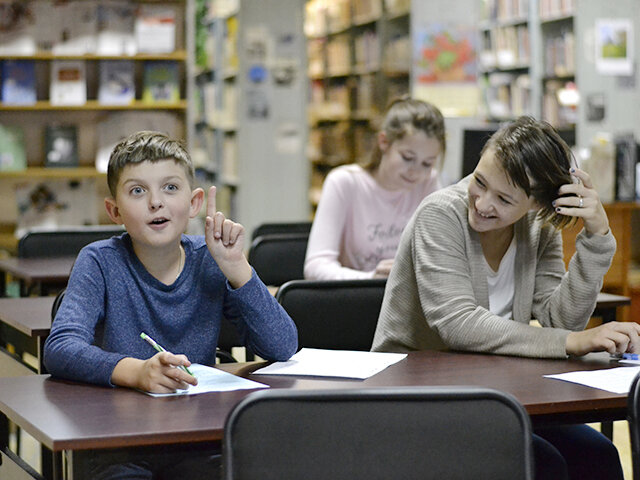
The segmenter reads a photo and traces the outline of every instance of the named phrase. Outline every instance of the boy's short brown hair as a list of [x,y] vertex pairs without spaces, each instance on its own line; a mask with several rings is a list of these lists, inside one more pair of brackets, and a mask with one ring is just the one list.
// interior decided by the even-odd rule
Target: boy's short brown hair
[[140,163],[144,161],[156,162],[162,160],[172,159],[183,167],[191,188],[194,188],[195,174],[193,163],[183,143],[170,137],[164,133],[152,131],[139,131],[120,141],[114,148],[110,156],[107,173],[107,181],[111,195],[115,198],[120,175],[125,166]]

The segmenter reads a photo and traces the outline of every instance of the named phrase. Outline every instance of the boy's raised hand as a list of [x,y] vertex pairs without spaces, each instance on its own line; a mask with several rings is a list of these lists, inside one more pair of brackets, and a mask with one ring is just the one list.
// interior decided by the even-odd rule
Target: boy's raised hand
[[207,201],[207,206],[205,228],[205,238],[209,251],[233,288],[239,288],[251,279],[252,272],[251,268],[244,255],[243,249],[244,245],[245,231],[243,226],[226,218],[222,212],[216,210],[216,187],[212,186],[209,190]]

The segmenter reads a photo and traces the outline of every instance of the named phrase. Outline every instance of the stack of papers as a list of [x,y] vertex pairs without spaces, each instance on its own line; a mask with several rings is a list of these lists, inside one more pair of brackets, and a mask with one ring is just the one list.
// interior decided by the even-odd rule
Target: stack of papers
[[389,366],[405,358],[407,354],[356,351],[330,350],[303,348],[286,362],[277,362],[254,372],[254,374],[275,375],[289,375],[312,376],[365,379],[383,370]]
[[616,367],[618,368],[588,371],[578,371],[552,375],[545,375],[546,378],[556,379],[584,385],[594,388],[596,388],[619,394],[627,394],[635,377],[640,371],[640,367]]

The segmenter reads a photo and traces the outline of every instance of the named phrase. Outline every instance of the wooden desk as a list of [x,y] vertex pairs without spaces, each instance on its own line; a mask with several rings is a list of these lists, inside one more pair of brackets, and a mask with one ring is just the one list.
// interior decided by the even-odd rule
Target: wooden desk
[[631,304],[631,299],[630,297],[602,292],[598,294],[597,301],[593,316],[598,316],[602,318],[603,323],[617,320],[617,307],[627,306]]
[[[54,296],[43,297],[0,298],[0,376],[8,376],[2,366],[2,355],[9,355],[13,361],[25,364],[21,361],[23,353],[27,352],[36,357],[37,363],[36,373],[42,373],[42,354],[44,343],[51,329],[51,310],[54,300]],[[8,342],[17,348],[15,352],[10,353],[5,350]]]
[[[22,297],[20,298],[0,298],[0,377],[9,377],[31,375],[42,373],[43,369],[42,357],[44,342],[50,331],[51,323],[51,309],[55,297]],[[0,420],[0,445],[8,445],[9,433],[9,427],[6,417],[2,416]],[[42,463],[43,469],[51,469],[50,453],[45,452],[42,456]],[[24,360],[24,352],[35,356],[36,365],[29,365]],[[11,352],[6,348],[11,345]]]
[[67,283],[70,273],[72,267],[76,257],[70,257],[38,258],[23,258],[13,257],[4,259],[0,259],[0,271],[5,273],[0,275],[0,296],[4,296],[6,291],[6,273],[20,280],[23,285],[27,288],[37,285],[42,287],[41,293],[46,293],[46,289],[50,287],[63,288]]
[[[222,439],[226,417],[236,404],[248,394],[249,390],[163,398],[153,398],[132,390],[107,388],[52,379],[46,374],[24,377],[0,378],[0,411],[40,442],[55,452],[67,451],[66,458],[73,460],[72,450],[78,450],[213,441]],[[224,365],[223,369],[277,388],[312,389],[331,389],[431,385],[473,385],[490,387],[511,393],[522,403],[536,425],[624,419],[626,414],[626,396],[561,381],[543,378],[543,374],[614,367],[619,365],[609,360],[608,355],[591,354],[584,358],[564,360],[547,360],[465,353],[428,351],[410,353],[406,359],[363,381],[282,376],[250,375],[265,362]]]
[[[43,372],[42,357],[42,348],[51,328],[50,314],[53,297],[27,297],[23,298],[0,298],[0,345],[18,336],[24,337],[24,341],[16,340],[16,344],[36,345],[27,350],[37,358],[38,372]],[[182,441],[209,441],[208,437],[201,438],[190,430],[189,422],[185,423],[186,431],[178,432],[175,437],[168,437],[165,432],[149,433],[151,440],[131,432],[126,440],[116,437],[106,438],[99,432],[91,433],[90,437],[100,438],[97,445],[85,446],[82,441],[69,445],[56,437],[56,432],[42,431],[46,438],[34,435],[42,444],[51,449],[55,446],[60,450],[94,448],[129,445],[146,445],[146,441],[157,442],[153,438],[157,435],[164,439],[157,443],[178,443]],[[376,382],[377,376],[364,382],[358,382],[298,379],[271,377],[269,383],[275,387],[328,388],[348,388],[351,383],[356,387]],[[464,372],[458,365],[454,367],[445,367],[441,375],[443,383],[438,383],[432,376],[436,372],[431,365],[428,378],[417,377],[410,384],[414,385],[445,384],[459,383],[485,385],[482,381],[484,377],[476,377],[475,371],[468,375],[460,377]],[[141,408],[153,412],[148,408],[164,404],[162,400],[151,399],[136,392],[108,389],[109,395],[127,407],[118,407],[119,410],[128,410],[137,411]],[[98,396],[89,398],[85,401],[92,405],[100,405],[105,391],[97,387],[62,384],[62,387],[56,387],[58,382],[50,381],[46,383],[48,390],[56,392],[55,388],[62,388],[59,399],[64,403],[66,397],[73,398],[78,391],[86,391]],[[599,294],[598,301],[594,315],[602,316],[603,321],[615,320],[616,308],[629,302],[629,298],[610,294]],[[18,355],[10,355],[6,352],[0,352],[0,377],[33,374],[32,370],[19,360],[23,349],[18,350]],[[215,419],[216,412],[226,412],[247,393],[244,392],[226,394],[220,394],[215,402],[206,404],[213,408],[204,412],[199,405],[197,411],[209,418]],[[540,381],[542,373],[558,373],[561,371],[546,371],[547,365],[566,366],[567,362],[557,362],[527,359],[524,364],[531,368],[537,368],[540,364],[541,373],[533,372]],[[514,360],[509,357],[488,356],[480,355],[483,361],[492,364],[481,369],[487,368],[494,372],[494,369],[512,365]],[[576,421],[608,421],[612,419],[600,414],[594,419],[583,419],[583,411],[566,412],[576,416]],[[220,368],[242,373],[250,372],[254,365],[225,365]],[[1,418],[0,423],[0,437],[6,442],[8,431],[7,419]],[[112,420],[104,420],[110,418],[109,407],[103,411],[101,406],[96,414],[110,426]],[[50,417],[46,412],[43,419],[44,425],[55,427],[56,417]],[[216,428],[218,432],[214,439],[222,435],[223,419],[218,418]],[[612,423],[603,425],[603,431],[611,437]],[[150,423],[158,423],[164,414],[162,409]],[[553,418],[541,416],[536,422],[554,422]],[[578,366],[566,368],[567,370],[583,368],[586,360],[580,360]],[[488,382],[487,386],[509,391],[504,385],[494,385]],[[40,412],[59,411],[48,406],[42,406]],[[544,384],[537,387],[547,391],[550,386],[545,380]],[[49,458],[43,455],[43,463],[51,464]],[[570,398],[566,400],[573,408],[575,399]],[[584,410],[589,414],[592,407],[588,403]],[[530,414],[536,415],[535,410],[531,410],[532,406],[527,408]],[[136,426],[135,422],[123,422],[127,425]],[[262,377],[255,377],[257,381],[266,382]],[[455,377],[448,368],[455,368]],[[101,432],[104,426],[98,423],[98,428]],[[190,397],[197,402],[200,396]],[[178,419],[177,426],[182,423],[184,419]],[[135,444],[135,439],[140,439],[142,443]],[[145,406],[136,406],[142,402],[146,402]],[[206,432],[210,426],[202,425]],[[383,380],[387,372],[381,372]],[[113,409],[114,404],[110,399],[109,403]],[[608,366],[606,358],[603,365]],[[602,400],[596,396],[596,402]],[[587,389],[592,393],[598,391]],[[0,383],[0,389],[5,389]],[[66,422],[64,416],[61,421]],[[514,370],[519,371],[520,367]]]

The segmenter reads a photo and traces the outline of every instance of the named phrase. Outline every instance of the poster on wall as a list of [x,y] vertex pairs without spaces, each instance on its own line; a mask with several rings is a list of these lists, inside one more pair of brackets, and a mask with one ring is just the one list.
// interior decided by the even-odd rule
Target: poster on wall
[[633,73],[633,47],[634,43],[633,36],[633,28],[632,21],[628,19],[600,19],[596,20],[595,33],[596,39],[595,43],[596,51],[596,68],[599,73],[605,75],[619,75],[628,76]]
[[439,107],[445,116],[474,116],[477,112],[480,96],[477,80],[477,29],[472,26],[452,23],[431,23],[417,26],[413,38],[413,68],[414,74],[413,96],[435,103]]

